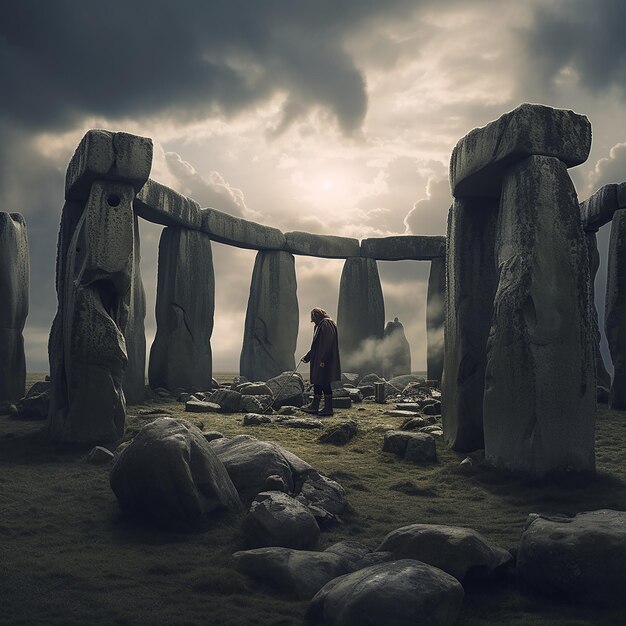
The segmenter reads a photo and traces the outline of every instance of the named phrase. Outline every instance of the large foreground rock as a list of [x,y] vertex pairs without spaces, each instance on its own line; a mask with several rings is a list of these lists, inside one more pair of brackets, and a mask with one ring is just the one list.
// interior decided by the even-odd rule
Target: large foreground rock
[[119,455],[111,472],[110,480],[111,486],[122,508],[158,524],[192,526],[206,522],[214,511],[222,509],[237,511],[242,507],[237,492],[225,468],[199,429],[183,419],[160,418],[145,426]]
[[299,374],[292,375],[292,372],[282,372],[281,374],[267,380],[267,386],[270,388],[273,399],[273,408],[277,409],[283,406],[294,406],[299,407],[303,405],[305,401],[304,394],[304,384],[302,378]]
[[374,565],[332,580],[317,593],[306,612],[305,621],[308,626],[408,626],[416,624],[426,624],[439,626],[450,625],[456,622],[462,605],[464,594],[463,588],[455,579],[439,569],[414,560],[400,560],[393,562]]
[[513,559],[509,552],[491,543],[481,534],[471,529],[446,525],[414,524],[393,531],[384,538],[376,551],[390,551],[396,559],[414,559],[427,563],[448,573],[460,581],[484,578],[488,576],[496,569],[510,563]]
[[577,514],[574,518],[550,517],[531,515],[520,542],[518,557],[518,570],[523,579],[530,585],[543,592],[565,594],[580,602],[596,603],[608,605],[626,605],[626,596],[624,592],[624,581],[626,577],[626,511],[599,510]]

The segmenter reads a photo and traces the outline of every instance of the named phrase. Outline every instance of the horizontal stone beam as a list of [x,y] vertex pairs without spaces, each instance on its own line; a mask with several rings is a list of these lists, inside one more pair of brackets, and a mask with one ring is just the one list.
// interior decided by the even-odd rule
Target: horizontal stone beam
[[445,256],[445,236],[430,236],[402,235],[396,236],[363,239],[361,243],[361,257],[372,258],[379,260],[430,260]]
[[570,167],[583,163],[588,157],[591,145],[591,126],[587,117],[570,111],[534,104],[524,104],[481,128],[474,129],[459,141],[452,152],[450,167],[450,183],[453,196],[457,198],[468,197],[499,197],[505,170],[513,163],[532,155],[556,157]]
[[358,239],[329,235],[321,235],[298,231],[293,231],[285,233],[285,250],[294,254],[298,254],[326,258],[339,258],[356,257],[360,256],[360,245]]
[[202,231],[215,241],[242,248],[261,250],[282,250],[286,243],[284,234],[276,228],[266,226],[224,213],[212,208],[202,209]]
[[109,131],[96,129],[88,131],[84,136],[71,159],[66,173],[65,196],[67,200],[84,201],[88,198],[93,181],[100,179],[131,184],[137,193],[148,179],[151,170],[153,150],[151,139],[121,132],[114,133]]
[[137,214],[145,220],[166,226],[173,226],[184,227],[194,230],[202,230],[202,212],[199,204],[195,201],[149,178],[135,198],[134,207]]
[[612,220],[615,212],[619,209],[626,208],[626,183],[619,184],[609,184],[602,187],[585,201],[580,204],[581,217],[584,229],[589,232],[596,232],[603,226]]

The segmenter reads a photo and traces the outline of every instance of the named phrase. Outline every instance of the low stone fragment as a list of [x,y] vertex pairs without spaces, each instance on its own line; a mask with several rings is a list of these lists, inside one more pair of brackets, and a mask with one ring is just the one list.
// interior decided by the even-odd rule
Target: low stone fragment
[[296,417],[283,420],[279,423],[283,426],[292,428],[309,429],[322,429],[324,426],[322,421],[318,419],[313,418],[301,417]]
[[276,409],[286,405],[300,407],[305,403],[304,396],[304,384],[300,374],[292,375],[292,372],[284,372],[266,381],[267,385],[271,390],[273,398],[273,408]]
[[111,462],[114,458],[114,454],[106,448],[99,446],[95,446],[89,453],[86,458],[87,462],[96,465],[106,464]]
[[222,409],[220,405],[214,402],[203,401],[197,400],[190,400],[185,403],[185,409],[187,412],[200,413],[205,413],[220,412]]
[[271,423],[272,419],[270,416],[261,414],[251,413],[247,413],[243,419],[243,426],[255,426],[263,424]]
[[242,395],[240,403],[240,411],[248,413],[262,413],[264,408],[267,403],[263,403],[261,400],[262,396]]
[[339,515],[345,511],[348,505],[345,489],[337,482],[325,476],[315,473],[308,476],[301,486],[298,494],[297,499],[306,504],[316,506],[324,509],[335,515]]
[[321,443],[326,443],[338,446],[346,445],[357,434],[357,423],[353,420],[336,424],[328,428],[317,440]]
[[437,458],[436,453],[436,446],[432,435],[422,432],[414,434],[422,437],[415,436],[411,437],[407,442],[404,458],[408,462],[421,463],[436,462]]
[[216,403],[221,407],[222,411],[231,413],[240,411],[241,401],[241,394],[235,391],[229,389],[223,388],[213,392],[209,398],[209,402]]

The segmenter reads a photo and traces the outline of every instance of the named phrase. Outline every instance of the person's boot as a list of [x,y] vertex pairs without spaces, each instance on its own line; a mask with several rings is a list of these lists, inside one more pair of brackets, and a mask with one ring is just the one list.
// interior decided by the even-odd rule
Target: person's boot
[[318,413],[319,408],[321,400],[321,394],[319,395],[314,395],[312,402],[307,405],[303,406],[300,410],[307,413],[316,414]]
[[322,410],[317,412],[319,416],[330,416],[334,415],[333,408],[332,394],[324,394],[324,406]]

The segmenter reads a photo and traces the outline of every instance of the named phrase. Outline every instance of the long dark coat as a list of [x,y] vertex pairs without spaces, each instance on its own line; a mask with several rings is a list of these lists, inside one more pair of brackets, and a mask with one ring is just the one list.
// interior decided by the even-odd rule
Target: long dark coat
[[[337,327],[334,321],[329,318],[323,318],[315,327],[314,334],[310,350],[303,359],[306,362],[310,362],[310,383],[322,385],[326,383],[330,383],[341,379],[341,371],[338,344],[338,338]],[[319,367],[322,362],[326,365],[323,367]]]

